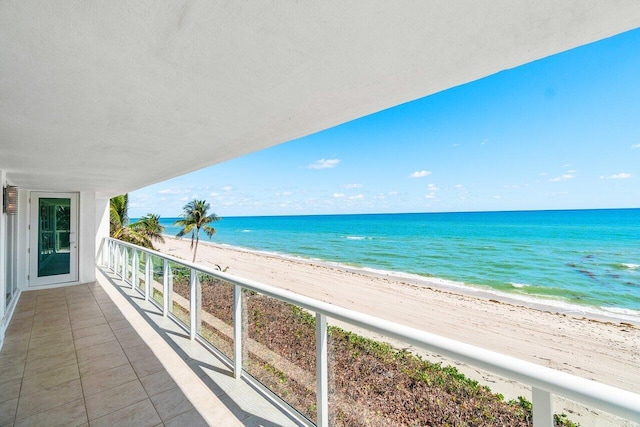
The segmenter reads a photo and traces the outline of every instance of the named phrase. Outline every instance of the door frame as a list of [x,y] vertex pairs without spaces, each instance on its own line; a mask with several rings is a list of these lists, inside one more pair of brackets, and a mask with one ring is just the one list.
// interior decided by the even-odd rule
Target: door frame
[[[66,193],[58,192],[32,191],[29,198],[30,203],[29,242],[29,270],[28,283],[29,287],[36,287],[73,282],[77,282],[79,274],[78,261],[79,254],[78,241],[79,192],[70,192]],[[70,199],[70,261],[69,259],[70,267],[68,274],[63,274],[40,277],[38,277],[38,265],[39,229],[40,225],[39,214],[39,198],[63,198]]]

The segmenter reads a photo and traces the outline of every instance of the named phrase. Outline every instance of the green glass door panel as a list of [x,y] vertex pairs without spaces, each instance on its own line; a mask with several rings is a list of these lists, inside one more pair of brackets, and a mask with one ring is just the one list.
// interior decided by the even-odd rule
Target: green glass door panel
[[39,198],[38,211],[38,277],[52,276],[57,275],[69,274],[71,270],[71,263],[70,259],[71,255],[71,198]]

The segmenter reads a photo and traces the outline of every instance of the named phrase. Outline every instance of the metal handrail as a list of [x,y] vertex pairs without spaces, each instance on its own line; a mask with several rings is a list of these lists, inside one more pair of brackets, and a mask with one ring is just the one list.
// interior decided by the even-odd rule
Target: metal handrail
[[[494,373],[529,385],[533,387],[534,425],[547,423],[554,418],[550,402],[551,393],[559,395],[633,421],[640,422],[640,395],[632,392],[502,354],[447,338],[324,302],[286,290],[216,270],[169,255],[110,238],[105,239],[121,246],[131,248],[215,277],[242,288],[257,292],[329,317],[349,323],[363,328],[472,365]],[[546,406],[552,412],[536,416],[536,400],[541,402],[538,406]]]

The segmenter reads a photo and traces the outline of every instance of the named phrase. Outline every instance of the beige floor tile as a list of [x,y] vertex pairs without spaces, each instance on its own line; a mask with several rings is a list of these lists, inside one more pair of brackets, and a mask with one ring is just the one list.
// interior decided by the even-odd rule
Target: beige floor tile
[[17,360],[13,362],[7,362],[1,365],[0,366],[0,382],[5,382],[19,378],[23,377],[25,366],[25,360]]
[[78,306],[69,308],[69,313],[71,320],[76,320],[87,319],[95,317],[103,317],[103,313],[99,306],[96,304],[91,306]]
[[194,408],[175,417],[167,421],[163,424],[167,427],[181,427],[185,426],[194,427],[206,427],[209,425],[195,408]]
[[64,330],[56,334],[40,337],[35,337],[30,340],[29,345],[29,350],[35,350],[43,347],[47,347],[53,345],[64,342],[68,343],[69,345],[73,345],[73,336],[70,330]]
[[106,318],[102,315],[93,318],[76,321],[72,320],[71,325],[72,330],[80,329],[107,323]]
[[26,359],[27,352],[29,347],[29,339],[13,340],[7,341],[5,336],[5,341],[0,354],[1,357]]
[[21,378],[17,378],[6,382],[0,383],[0,402],[3,402],[17,398],[19,396],[21,388],[22,380]]
[[68,314],[68,308],[65,300],[60,300],[62,301],[57,301],[50,304],[36,304],[35,311],[36,315],[64,315]]
[[92,359],[100,357],[109,356],[118,357],[116,356],[125,355],[119,343],[115,340],[96,344],[92,346],[79,349],[77,349],[77,356],[79,362],[89,361]]
[[18,310],[17,308],[12,318],[12,323],[14,320],[18,320],[28,318],[32,318],[35,314],[35,305],[33,308]]
[[147,376],[141,377],[140,380],[149,396],[154,396],[172,389],[177,387],[176,383],[166,370],[163,370]]
[[62,342],[53,343],[47,346],[43,346],[29,350],[27,354],[27,362],[31,362],[35,360],[43,358],[47,358],[63,353],[67,352],[74,351],[74,345],[72,341],[60,341]]
[[116,341],[115,335],[110,330],[102,334],[96,335],[92,335],[80,338],[75,339],[75,346],[77,350],[86,348],[91,347],[98,344],[107,342]]
[[86,405],[90,423],[93,420],[127,407],[133,404],[148,398],[140,382],[137,379],[132,381],[85,398]]
[[83,390],[86,397],[126,383],[136,379],[137,377],[135,372],[129,363],[94,374],[83,377],[82,380]]
[[94,335],[101,335],[111,333],[111,329],[108,324],[99,324],[101,325],[92,326],[84,328],[77,328],[73,330],[73,337],[76,339]]
[[77,364],[74,363],[33,375],[24,377],[22,383],[21,396],[23,396],[56,386],[80,378],[79,372]]
[[34,415],[30,417],[21,419],[16,421],[15,427],[39,426],[56,427],[77,426],[87,422],[86,410],[83,399],[79,399]]
[[33,319],[33,326],[37,328],[44,326],[56,325],[57,326],[69,326],[70,322],[70,316],[66,313],[62,314],[50,315],[36,315]]
[[30,417],[34,415],[65,404],[83,398],[80,380],[72,380],[70,382],[45,389],[25,396],[21,396],[19,401],[16,420]]
[[123,319],[111,321],[113,320],[108,320],[110,326],[113,331],[125,328],[129,326],[130,325],[128,321],[126,319],[122,318]]
[[137,346],[146,343],[140,337],[137,333],[131,334],[118,334],[119,330],[117,330],[113,332],[115,333],[118,340],[123,348],[128,348]]
[[17,319],[12,319],[10,324],[5,333],[9,335],[15,333],[20,333],[25,331],[29,331],[33,328],[34,321],[33,316],[29,318]]
[[0,352],[0,366],[1,366],[8,363],[12,363],[20,361],[26,362],[27,358],[27,352],[23,351],[14,353],[14,354],[7,353],[6,355],[4,351],[3,350],[1,354]]
[[190,411],[194,407],[179,388],[175,388],[151,397],[153,403],[162,420],[165,421],[170,420],[185,412]]
[[132,347],[125,348],[124,350],[129,360],[132,362],[142,359],[151,359],[155,358],[153,351],[145,344],[140,344],[140,345]]
[[80,361],[78,364],[81,376],[81,378],[107,370],[119,366],[130,363],[123,352],[121,355],[115,357],[109,356],[104,356],[84,361]]
[[7,332],[7,335],[5,336],[4,343],[5,344],[21,341],[28,341],[31,337],[31,330],[23,330],[25,331],[15,332]]
[[59,333],[69,329],[71,327],[68,325],[63,326],[59,325],[48,325],[37,328],[34,328],[31,333],[31,338],[37,338],[50,335],[55,335]]
[[6,425],[8,426],[13,424],[15,418],[18,402],[18,398],[13,398],[15,399],[8,400],[4,402],[0,403],[0,425],[4,426]]
[[[92,427],[109,427],[113,426],[126,427],[153,427],[162,422],[150,400],[146,399],[114,412],[90,422]],[[188,423],[183,425],[191,427]]]
[[74,348],[72,347],[64,351],[51,356],[37,359],[27,360],[27,362],[24,371],[24,376],[29,376],[49,371],[49,370],[77,363],[76,353]]
[[155,356],[145,359],[140,359],[135,361],[131,363],[139,378],[140,377],[144,377],[158,372],[164,370],[164,366],[160,362]]

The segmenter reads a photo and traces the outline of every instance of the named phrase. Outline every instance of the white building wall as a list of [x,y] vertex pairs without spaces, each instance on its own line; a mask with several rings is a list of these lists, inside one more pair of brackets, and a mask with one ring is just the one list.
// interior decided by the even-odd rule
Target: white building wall
[[96,258],[101,260],[102,254],[102,245],[103,239],[109,236],[110,228],[109,229],[110,207],[110,199],[96,197],[95,204],[95,238]]

